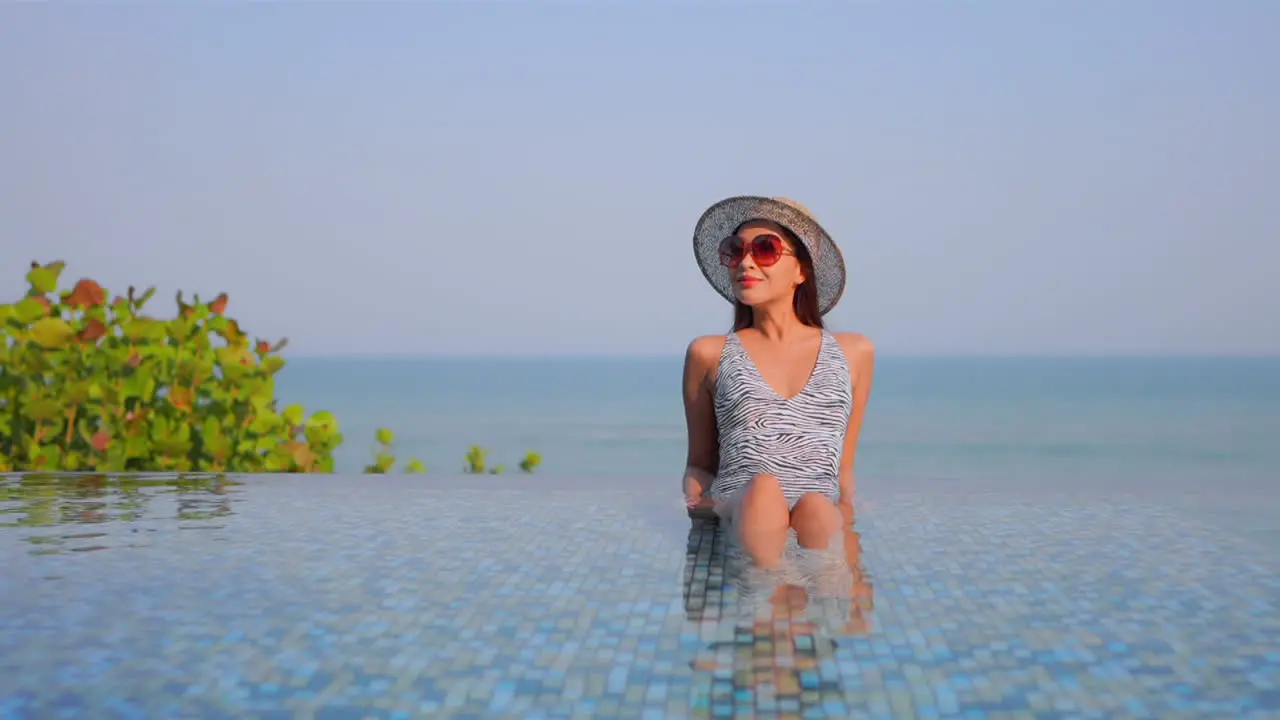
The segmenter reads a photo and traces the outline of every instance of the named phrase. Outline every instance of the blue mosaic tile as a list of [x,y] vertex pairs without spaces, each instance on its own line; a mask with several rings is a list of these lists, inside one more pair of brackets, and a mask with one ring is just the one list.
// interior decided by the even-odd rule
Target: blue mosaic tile
[[669,482],[541,478],[237,478],[239,484],[105,483],[78,478],[39,482],[5,476],[0,491],[0,718],[55,717],[518,717],[522,718],[679,717],[1266,717],[1280,714],[1280,556],[1261,528],[1269,517],[1280,528],[1280,509],[1236,488],[1251,523],[1238,529],[1225,492],[1206,514],[1190,494],[1113,488],[1058,490],[925,481],[861,488],[857,522],[838,574],[786,575],[763,591],[765,613],[745,601],[753,579],[735,564],[732,545],[717,524],[685,518]]

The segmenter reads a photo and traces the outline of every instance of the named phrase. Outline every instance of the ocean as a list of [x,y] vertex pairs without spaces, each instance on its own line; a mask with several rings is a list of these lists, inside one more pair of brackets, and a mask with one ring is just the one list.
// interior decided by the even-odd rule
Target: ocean
[[[1214,480],[1273,478],[1280,467],[1280,359],[880,358],[858,452],[858,481],[891,482],[897,478],[965,479],[1065,483],[1078,480]],[[395,432],[398,458],[419,457],[431,472],[457,474],[472,443],[491,449],[490,464],[503,464],[517,482],[516,464],[528,449],[543,457],[541,471],[562,476],[624,476],[677,483],[684,466],[685,431],[680,394],[681,357],[663,358],[294,358],[277,378],[280,400],[336,412],[346,439],[336,458],[338,472],[358,472],[371,457],[375,429],[385,426]]]

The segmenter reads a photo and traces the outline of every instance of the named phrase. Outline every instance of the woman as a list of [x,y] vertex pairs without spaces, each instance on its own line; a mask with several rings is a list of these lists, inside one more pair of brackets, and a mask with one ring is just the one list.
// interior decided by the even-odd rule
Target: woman
[[684,364],[683,391],[688,431],[688,456],[683,488],[690,509],[710,507],[727,523],[751,559],[761,568],[778,567],[791,529],[802,548],[824,549],[853,515],[855,450],[873,375],[874,349],[862,334],[827,332],[822,318],[838,301],[846,284],[843,256],[827,233],[804,207],[786,198],[731,197],[708,208],[697,224],[694,236],[695,255],[705,277],[734,307],[733,333],[700,337],[689,344]]

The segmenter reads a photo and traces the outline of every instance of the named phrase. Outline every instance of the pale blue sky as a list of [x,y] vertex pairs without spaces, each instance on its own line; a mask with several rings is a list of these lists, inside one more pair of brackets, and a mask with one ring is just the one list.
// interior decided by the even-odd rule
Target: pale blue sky
[[829,318],[836,329],[865,331],[886,354],[1069,353],[1280,353],[1280,1],[907,3],[536,3],[532,2],[24,4],[0,7],[0,291],[13,298],[30,259],[66,259],[70,279],[91,274],[114,289],[157,283],[164,314],[175,290],[231,294],[231,311],[256,335],[291,337],[295,353],[680,353],[693,335],[725,330],[730,308],[702,281],[689,249],[693,224],[704,207],[724,195],[750,193],[790,195],[812,208],[841,244],[850,268],[849,291]]

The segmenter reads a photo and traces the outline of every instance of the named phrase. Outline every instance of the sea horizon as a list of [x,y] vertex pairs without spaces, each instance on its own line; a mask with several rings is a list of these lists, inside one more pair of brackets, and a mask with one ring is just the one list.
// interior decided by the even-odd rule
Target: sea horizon
[[[1244,361],[1280,361],[1280,354],[1220,353],[1189,354],[1145,353],[1047,353],[1024,352],[1012,353],[887,353],[877,349],[876,360],[1010,360],[1187,361],[1205,360]],[[661,360],[684,359],[683,348],[680,352],[640,353],[581,352],[577,353],[520,353],[438,352],[426,353],[404,352],[352,353],[292,353],[285,350],[280,356],[287,360],[538,360],[546,359],[561,360]]]
[[[1280,460],[1280,357],[889,356],[880,357],[858,451],[858,477],[1016,479],[1058,481],[1073,478],[1250,478],[1270,475]],[[292,357],[276,379],[281,404],[301,403],[310,411],[325,409],[336,413],[346,440],[335,456],[338,472],[357,472],[369,461],[374,432],[382,426],[395,432],[397,458],[420,458],[431,472],[456,472],[472,443],[492,450],[491,459],[511,473],[526,451],[541,453],[544,472],[557,475],[678,476],[684,465],[685,429],[679,379],[682,360],[680,355],[434,355],[335,355]]]

